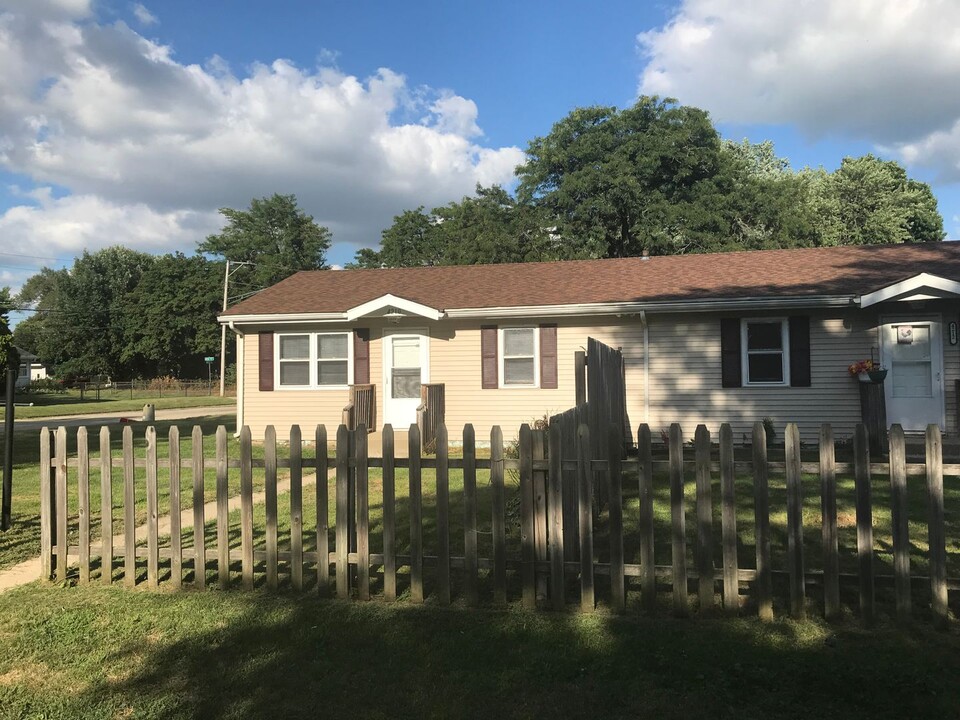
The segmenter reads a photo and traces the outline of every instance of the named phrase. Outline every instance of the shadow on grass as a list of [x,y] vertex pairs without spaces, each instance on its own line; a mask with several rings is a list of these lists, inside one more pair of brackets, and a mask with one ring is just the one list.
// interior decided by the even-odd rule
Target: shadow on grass
[[[811,623],[782,622],[765,626],[754,620],[677,621],[504,612],[477,612],[327,601],[283,595],[187,593],[158,596],[103,591],[104,621],[112,614],[140,611],[137,629],[103,656],[105,677],[60,707],[74,716],[97,710],[162,718],[295,717],[637,717],[884,717],[954,716],[960,700],[960,686],[954,681],[960,666],[957,637],[920,630],[887,630],[868,633]],[[155,640],[174,613],[180,613],[189,630]]]

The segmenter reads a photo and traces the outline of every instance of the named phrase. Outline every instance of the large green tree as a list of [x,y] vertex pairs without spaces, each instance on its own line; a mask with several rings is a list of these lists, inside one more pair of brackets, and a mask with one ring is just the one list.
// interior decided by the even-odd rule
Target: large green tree
[[269,197],[253,199],[248,210],[223,208],[219,211],[227,221],[220,233],[209,236],[198,244],[198,251],[232,261],[249,263],[236,277],[238,284],[253,290],[268,287],[300,270],[322,269],[326,267],[326,255],[331,243],[331,233],[327,228],[319,225],[299,207],[295,196],[275,194]]
[[26,288],[33,293],[41,285],[44,290],[33,296],[33,303],[42,310],[27,322],[33,338],[31,350],[56,367],[59,375],[69,378],[103,375],[118,379],[125,379],[143,374],[143,368],[124,357],[127,327],[132,314],[128,298],[155,260],[153,256],[117,246],[91,253],[87,252],[75,260],[69,271],[47,272],[43,282],[27,283]]
[[139,282],[127,296],[128,308],[125,329],[125,340],[120,359],[148,376],[205,377],[207,369],[202,357],[219,353],[220,333],[216,317],[221,308],[222,296],[223,263],[210,261],[202,256],[190,257],[178,253],[160,256],[145,270]]
[[[14,343],[12,334],[9,327],[9,313],[15,305],[12,298],[9,287],[4,287],[0,289],[0,377],[2,377],[2,371],[8,366],[8,362],[17,360],[13,346]],[[5,383],[0,393],[5,393]]]
[[711,249],[724,238],[726,229],[722,200],[728,181],[720,139],[706,112],[655,97],[643,97],[632,107],[621,111],[611,107],[578,108],[554,125],[550,133],[529,142],[526,162],[517,168],[519,200],[543,209],[567,244],[574,244],[593,256],[620,257],[639,254],[643,250],[664,253]]

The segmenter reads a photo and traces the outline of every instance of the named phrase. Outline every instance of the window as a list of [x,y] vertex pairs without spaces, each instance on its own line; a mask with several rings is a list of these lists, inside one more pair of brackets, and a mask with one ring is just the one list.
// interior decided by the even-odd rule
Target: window
[[744,370],[744,385],[789,385],[789,334],[787,320],[780,318],[762,318],[760,319],[746,319],[741,322],[741,333],[742,363]]
[[343,388],[350,384],[350,333],[338,332],[336,333],[316,333],[284,334],[278,335],[276,372],[277,386],[283,388]]
[[501,349],[501,385],[505,387],[536,387],[538,382],[537,343],[537,328],[528,327],[524,328],[501,328],[501,336],[499,345]]
[[331,333],[316,335],[317,359],[317,386],[343,386],[348,384],[348,370],[349,364],[348,335],[344,333]]

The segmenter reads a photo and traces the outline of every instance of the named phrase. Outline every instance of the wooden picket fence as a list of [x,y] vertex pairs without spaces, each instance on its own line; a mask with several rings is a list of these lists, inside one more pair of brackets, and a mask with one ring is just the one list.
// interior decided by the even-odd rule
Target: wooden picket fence
[[[940,430],[934,425],[926,430],[925,463],[907,463],[903,431],[897,425],[890,428],[890,462],[870,463],[866,428],[857,426],[853,442],[854,463],[837,463],[831,427],[821,427],[818,463],[802,462],[798,427],[791,423],[785,430],[784,462],[769,462],[763,424],[753,426],[752,461],[736,461],[730,425],[720,426],[717,462],[709,431],[701,424],[694,435],[693,462],[686,458],[681,426],[670,426],[667,459],[655,459],[649,427],[638,428],[636,457],[622,458],[622,429],[580,426],[571,438],[556,422],[544,432],[521,426],[516,457],[507,457],[500,427],[491,431],[489,457],[478,457],[473,426],[463,428],[461,457],[450,457],[447,427],[439,425],[436,456],[422,456],[419,428],[408,429],[408,457],[397,457],[392,427],[382,429],[382,456],[369,457],[366,428],[337,428],[334,457],[328,457],[326,428],[315,428],[316,458],[303,458],[301,428],[291,427],[287,457],[278,457],[275,428],[267,427],[262,459],[254,459],[250,428],[241,428],[238,458],[228,457],[226,429],[217,430],[215,458],[204,458],[201,428],[193,428],[191,458],[181,457],[179,430],[171,427],[168,458],[158,458],[156,429],[147,426],[145,458],[135,458],[132,428],[123,428],[121,458],[112,459],[110,428],[100,430],[101,541],[91,543],[90,466],[86,428],[78,429],[76,456],[67,456],[67,429],[40,432],[41,486],[42,574],[47,578],[66,581],[71,558],[77,558],[79,582],[91,582],[93,558],[101,556],[100,582],[112,583],[119,559],[125,584],[137,584],[139,559],[146,559],[146,585],[155,589],[163,581],[176,589],[190,576],[201,589],[214,569],[219,587],[253,589],[261,572],[267,588],[276,589],[285,574],[296,591],[312,586],[341,598],[370,599],[375,574],[382,574],[382,596],[397,599],[399,573],[413,602],[425,601],[425,566],[437,603],[451,603],[453,568],[462,582],[461,596],[466,605],[508,602],[508,589],[527,607],[560,610],[572,604],[589,613],[597,607],[596,577],[609,578],[609,608],[620,613],[628,607],[627,590],[639,580],[639,606],[652,613],[672,592],[671,609],[677,615],[721,609],[733,615],[749,608],[768,621],[774,614],[774,575],[788,579],[788,592],[777,603],[799,618],[815,605],[807,588],[822,587],[822,611],[828,619],[841,615],[841,582],[858,584],[860,616],[869,623],[877,617],[875,583],[892,581],[899,618],[914,616],[912,583],[928,585],[931,619],[941,627],[949,621],[948,585],[957,589],[957,580],[947,578],[943,476],[960,474],[960,465],[943,466]],[[908,476],[925,476],[928,499],[928,576],[911,576],[906,488]],[[836,475],[851,473],[855,479],[858,572],[853,576],[839,572]],[[890,476],[894,575],[877,575],[873,536],[871,476]],[[801,474],[820,475],[823,570],[809,571],[804,562]],[[754,568],[738,567],[735,477],[752,477],[756,560]],[[783,474],[786,486],[786,567],[771,566],[770,474]],[[672,565],[656,566],[654,560],[654,496],[659,484],[670,489]],[[635,483],[639,494],[639,563],[625,562],[623,482]],[[492,557],[479,557],[477,470],[490,470]],[[463,471],[463,556],[450,556],[450,469]],[[379,468],[382,475],[382,553],[370,552],[370,468]],[[429,554],[424,542],[423,470],[436,472],[436,545]],[[409,545],[401,549],[397,543],[396,470],[406,468],[409,485]],[[519,476],[519,554],[508,554],[507,475]],[[278,548],[278,468],[289,468],[289,551]],[[181,547],[181,469],[192,473],[193,548]],[[684,486],[692,472],[696,487],[695,567],[688,568]],[[240,548],[230,548],[228,474],[234,468],[240,473]],[[158,471],[169,468],[171,505],[169,538],[162,546],[158,528]],[[112,541],[114,467],[123,474],[124,543],[114,548]],[[204,532],[204,471],[216,468],[216,532]],[[145,468],[147,545],[138,547],[135,536],[138,467]],[[303,527],[303,470],[316,470],[316,526]],[[263,536],[255,544],[253,468],[263,468],[265,488]],[[604,534],[596,535],[595,482],[606,483],[608,502],[603,516]],[[599,432],[609,447],[606,460],[593,460],[591,434]],[[720,476],[720,528],[714,527],[712,479]],[[328,481],[335,482],[335,527],[328,528]],[[68,487],[75,474],[78,490],[75,511],[68,507]],[[723,562],[715,566],[714,546],[719,542]],[[696,604],[688,598],[688,584],[696,584]],[[601,552],[593,544],[599,536],[610,545]],[[305,530],[312,548],[304,549]]]

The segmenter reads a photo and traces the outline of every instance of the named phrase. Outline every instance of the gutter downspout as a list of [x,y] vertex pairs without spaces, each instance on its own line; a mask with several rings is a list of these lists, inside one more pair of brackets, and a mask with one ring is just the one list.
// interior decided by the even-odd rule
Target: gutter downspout
[[644,422],[649,424],[650,420],[650,399],[649,380],[650,376],[649,355],[649,333],[647,317],[645,309],[639,312],[640,323],[643,329],[643,352],[644,374]]
[[237,355],[237,420],[235,437],[239,436],[240,431],[243,426],[243,411],[245,375],[244,370],[244,363],[245,347],[243,346],[245,335],[236,328],[232,319],[226,323],[230,330],[236,334],[241,342],[241,346]]

